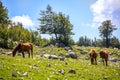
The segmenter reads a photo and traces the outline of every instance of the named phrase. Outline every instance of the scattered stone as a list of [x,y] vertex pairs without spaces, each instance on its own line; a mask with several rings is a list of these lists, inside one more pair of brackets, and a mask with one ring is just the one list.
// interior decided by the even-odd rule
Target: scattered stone
[[58,56],[54,55],[50,55],[49,58],[50,59],[58,59]]
[[17,70],[13,70],[12,75],[13,77],[17,77]]
[[60,70],[58,70],[58,72],[64,75],[65,73],[66,72],[62,69]]
[[67,61],[66,63],[65,61],[65,65],[68,65]]
[[55,55],[45,54],[42,55],[43,58],[54,59],[58,59],[59,57]]
[[0,80],[4,80],[3,77],[0,76]]
[[6,54],[8,55],[12,55],[12,52],[7,52]]
[[18,53],[17,56],[22,56],[22,53]]
[[24,75],[22,76],[27,76],[28,77],[29,76],[28,72],[26,72],[22,74]]
[[116,58],[110,59],[111,62],[116,62],[120,61],[120,59]]
[[77,57],[76,53],[71,51],[71,52],[68,53],[64,56],[68,58],[70,57],[74,59],[77,59]]
[[76,74],[76,71],[72,69],[71,69],[67,72],[69,73]]
[[51,67],[51,64],[49,63],[46,65],[49,67]]
[[43,58],[49,58],[50,55],[48,54],[43,54],[43,56],[42,54]]
[[64,47],[64,48],[66,51],[71,50],[71,47]]
[[102,78],[108,80],[109,76],[105,76]]
[[6,52],[1,52],[0,54],[6,54]]
[[81,50],[80,53],[83,54],[87,54],[89,52],[85,50]]
[[85,60],[89,60],[90,58],[91,57],[87,56],[86,55]]
[[60,61],[64,61],[65,59],[65,57],[60,57]]
[[32,69],[38,69],[38,66],[35,64],[34,64],[29,67]]

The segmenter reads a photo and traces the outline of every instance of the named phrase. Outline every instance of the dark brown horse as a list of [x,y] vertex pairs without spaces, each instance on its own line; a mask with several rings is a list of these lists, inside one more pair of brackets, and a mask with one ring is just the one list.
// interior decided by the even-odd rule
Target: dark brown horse
[[104,65],[104,60],[106,62],[106,66],[108,66],[108,52],[106,51],[102,51],[104,50],[100,51],[100,59],[101,57]]
[[25,55],[24,52],[27,52],[28,54],[29,59],[30,57],[30,49],[31,51],[31,55],[33,59],[33,45],[30,43],[19,43],[18,46],[16,46],[12,53],[14,58],[14,56],[15,56],[17,51],[22,53],[24,59]]
[[90,54],[91,64],[97,64],[97,60],[96,57],[97,59],[97,54],[95,50],[91,49],[90,52]]

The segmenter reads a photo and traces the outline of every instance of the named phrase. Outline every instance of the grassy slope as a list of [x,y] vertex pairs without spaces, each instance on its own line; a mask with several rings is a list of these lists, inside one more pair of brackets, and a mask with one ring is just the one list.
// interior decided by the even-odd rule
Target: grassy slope
[[[20,57],[22,56],[17,56],[13,58],[13,57],[3,54],[4,55],[0,55],[0,80],[35,80],[106,80],[119,80],[120,78],[120,62],[114,63],[113,63],[109,61],[109,66],[103,66],[103,64],[102,63],[98,63],[98,65],[92,65],[90,64],[90,60],[85,60],[85,56],[89,56],[87,55],[89,54],[81,55],[78,50],[74,48],[74,50],[79,56],[79,58],[77,60],[69,58],[64,61],[57,60],[53,60],[49,59],[39,58],[39,56],[37,56],[33,59],[25,58]],[[64,49],[60,48],[56,48],[56,47],[51,49],[50,47],[45,48],[41,48],[35,47],[34,49],[34,53],[38,55],[39,54],[43,53],[56,54],[61,55],[66,53],[66,51]],[[76,71],[76,74],[70,73],[67,72],[71,69],[72,69]],[[91,48],[80,48],[83,49],[88,50]],[[99,51],[100,50],[96,48],[96,50],[97,50]],[[61,72],[62,71],[64,72]]]

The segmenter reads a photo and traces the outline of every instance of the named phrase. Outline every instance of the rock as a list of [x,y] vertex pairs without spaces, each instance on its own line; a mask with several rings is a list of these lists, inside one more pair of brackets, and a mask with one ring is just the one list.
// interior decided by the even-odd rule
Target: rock
[[81,50],[80,53],[83,54],[87,54],[89,52],[85,50]]
[[91,57],[87,56],[86,55],[85,60],[89,60],[90,58]]
[[69,50],[71,50],[71,48],[69,47],[64,47],[64,49],[68,51]]
[[28,72],[26,72],[22,74],[24,75],[22,76],[27,76],[28,77],[29,76]]
[[6,54],[6,52],[1,52],[1,54]]
[[116,62],[120,61],[120,59],[116,58],[110,59],[111,62]]
[[32,69],[38,69],[38,66],[35,64],[34,64],[29,67]]
[[51,67],[51,64],[49,63],[46,65],[49,67]]
[[66,63],[65,61],[65,65],[68,65],[67,61]]
[[102,78],[108,80],[109,76],[105,76]]
[[12,72],[12,76],[15,77],[17,77],[17,70],[13,70]]
[[17,56],[22,56],[22,53],[18,53]]
[[72,52],[70,52],[64,56],[68,58],[70,57],[74,59],[77,59],[77,57],[76,53],[71,51]]
[[0,76],[0,80],[4,80],[4,78]]
[[60,57],[60,61],[64,61],[65,59],[65,57]]
[[102,62],[103,61],[101,57],[98,61],[98,62]]
[[48,54],[43,54],[42,56],[45,58],[49,58],[50,55]]
[[52,59],[58,59],[59,57],[55,55],[45,54],[41,55],[45,58]]
[[58,72],[64,75],[65,73],[66,72],[62,69],[60,70],[58,70]]
[[72,50],[68,50],[69,53],[74,51],[72,51]]
[[49,58],[50,59],[58,59],[58,56],[54,55],[50,55]]
[[76,71],[72,69],[71,69],[67,72],[70,73],[76,74]]
[[61,73],[62,74],[63,74],[64,76],[65,72],[62,68]]

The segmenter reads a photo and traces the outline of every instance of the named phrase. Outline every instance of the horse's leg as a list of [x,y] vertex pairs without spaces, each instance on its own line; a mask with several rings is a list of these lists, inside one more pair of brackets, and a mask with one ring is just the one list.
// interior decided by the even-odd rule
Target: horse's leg
[[102,59],[103,63],[104,66],[104,59]]
[[28,50],[28,56],[30,59],[30,52]]
[[95,63],[97,66],[97,60],[95,56]]
[[31,55],[33,59],[33,49],[31,49]]
[[25,58],[24,52],[22,52],[23,58]]
[[105,59],[106,65],[107,66],[108,66],[107,59]]
[[94,60],[95,59],[91,58],[91,64],[93,64]]

